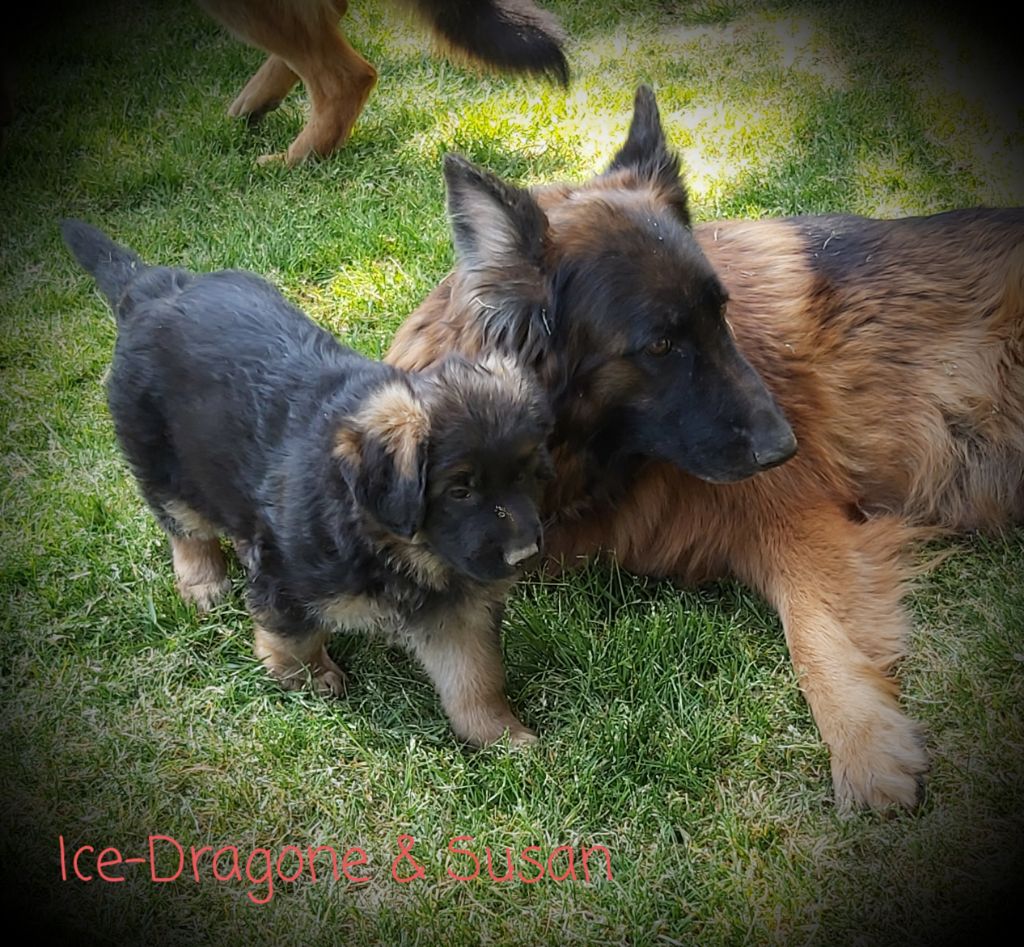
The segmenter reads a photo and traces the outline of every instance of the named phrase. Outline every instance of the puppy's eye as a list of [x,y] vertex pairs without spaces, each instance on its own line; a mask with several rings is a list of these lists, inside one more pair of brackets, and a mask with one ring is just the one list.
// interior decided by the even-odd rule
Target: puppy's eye
[[657,357],[665,356],[672,348],[672,343],[670,339],[663,337],[651,343],[646,348],[646,352],[650,355]]
[[472,492],[469,487],[462,485],[458,485],[449,488],[447,492],[449,497],[456,500],[468,500],[472,494]]

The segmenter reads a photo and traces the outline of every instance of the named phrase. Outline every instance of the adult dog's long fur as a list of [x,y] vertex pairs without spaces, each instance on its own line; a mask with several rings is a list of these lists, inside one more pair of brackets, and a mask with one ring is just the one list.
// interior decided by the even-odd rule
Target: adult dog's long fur
[[[242,40],[271,54],[228,109],[230,115],[254,121],[277,106],[300,79],[310,98],[310,120],[283,156],[291,166],[312,155],[325,156],[344,145],[376,82],[378,72],[348,42],[338,23],[348,10],[348,0],[199,0],[201,6]],[[564,36],[556,19],[529,0],[394,0],[413,11],[447,50],[461,58],[496,69],[549,75],[564,84],[568,83],[568,66],[562,48]]]
[[[1024,518],[1024,209],[965,210],[888,222],[841,215],[752,221],[716,221],[689,228],[686,202],[650,90],[640,89],[627,141],[607,171],[580,185],[555,185],[515,192],[517,200],[487,201],[485,187],[477,187],[475,228],[499,237],[459,251],[455,270],[401,328],[387,359],[405,368],[424,367],[452,349],[471,353],[502,346],[529,350],[547,384],[556,412],[556,477],[548,498],[548,551],[575,560],[603,553],[633,572],[694,582],[732,574],[756,589],[779,611],[798,679],[830,752],[836,798],[840,804],[911,805],[917,800],[928,760],[919,727],[901,712],[892,666],[904,652],[909,620],[902,602],[910,572],[908,544],[937,530],[993,529]],[[770,388],[796,432],[799,450],[790,462],[741,482],[713,484],[664,461],[608,462],[615,441],[632,435],[614,420],[637,397],[634,386],[615,388],[607,379],[629,372],[639,355],[623,347],[607,326],[657,323],[666,269],[684,301],[709,266],[728,295],[727,318],[738,346]],[[651,247],[653,238],[683,226],[687,237],[657,258],[622,249]],[[675,404],[681,422],[703,410],[699,391]],[[517,246],[541,245],[542,253],[510,252],[502,234],[517,234]]]
[[206,608],[223,595],[227,582],[219,535],[231,538],[247,571],[249,608],[256,622],[256,654],[287,688],[311,683],[318,691],[340,695],[345,677],[326,651],[324,641],[332,630],[383,630],[410,648],[428,670],[458,737],[480,745],[509,734],[513,742],[530,742],[534,736],[513,715],[504,693],[499,633],[504,598],[525,560],[538,553],[540,481],[546,476],[549,412],[542,393],[511,358],[498,355],[473,363],[457,356],[428,373],[411,375],[345,348],[291,305],[269,283],[249,273],[231,271],[203,274],[145,265],[138,256],[83,222],[67,221],[61,226],[68,246],[107,297],[118,319],[118,337],[108,383],[108,401],[120,445],[154,514],[169,536],[179,590],[184,598]]

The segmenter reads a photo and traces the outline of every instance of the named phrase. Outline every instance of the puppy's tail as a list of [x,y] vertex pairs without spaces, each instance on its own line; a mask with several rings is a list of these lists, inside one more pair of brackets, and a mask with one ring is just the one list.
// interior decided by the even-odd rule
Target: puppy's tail
[[147,267],[135,252],[117,244],[98,228],[79,220],[65,219],[60,222],[61,232],[65,243],[80,265],[93,276],[99,289],[107,299],[113,311],[118,314],[119,304],[128,288]]
[[564,86],[569,83],[569,68],[563,49],[564,33],[557,19],[551,14],[537,7],[532,0],[398,0],[416,12],[450,51],[476,62],[501,70],[532,73],[549,76]]

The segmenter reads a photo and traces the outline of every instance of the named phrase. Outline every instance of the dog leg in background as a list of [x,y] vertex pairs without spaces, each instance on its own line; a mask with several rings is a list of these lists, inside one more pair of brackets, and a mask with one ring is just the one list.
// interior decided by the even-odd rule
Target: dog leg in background
[[908,570],[899,564],[899,551],[911,532],[893,521],[855,523],[846,518],[838,507],[824,505],[799,511],[777,512],[778,519],[760,533],[772,546],[737,570],[766,596],[779,611],[795,672],[823,738],[829,747],[836,802],[842,809],[858,803],[881,809],[893,805],[912,807],[918,802],[928,763],[921,727],[900,710],[898,685],[888,672],[903,652],[910,623],[901,601]]
[[431,678],[456,735],[477,747],[501,740],[507,732],[510,745],[521,746],[537,743],[537,737],[517,719],[509,705],[505,690],[504,668],[500,644],[500,607],[496,613],[475,603],[473,607],[462,610],[457,616],[447,615],[440,622],[419,624],[408,638],[409,644]]
[[[279,104],[299,79],[309,95],[311,114],[305,127],[284,155],[265,155],[263,161],[282,157],[291,166],[313,155],[325,156],[344,145],[376,82],[377,70],[348,43],[339,24],[348,7],[348,0],[198,0],[203,9],[244,42],[271,54],[228,109],[230,115],[255,121]],[[528,0],[401,0],[402,4],[413,11],[448,52],[476,64],[500,70],[549,76],[563,85],[568,85],[569,68],[562,48],[564,37],[557,19]]]
[[330,657],[326,649],[327,631],[304,632],[293,635],[280,633],[270,630],[265,619],[273,620],[271,616],[262,611],[255,611],[253,615],[255,622],[254,653],[271,674],[286,690],[299,690],[311,686],[314,692],[326,696],[343,697],[346,689],[346,674]]
[[309,94],[311,115],[303,129],[284,155],[265,156],[283,159],[292,166],[313,155],[324,156],[344,145],[378,78],[375,68],[350,46],[339,28],[339,21],[347,8],[347,0],[292,0],[283,3],[276,0],[199,0],[204,9],[245,42],[267,51],[272,55],[254,76],[231,107],[231,114],[256,117],[275,107],[299,77]]
[[271,54],[252,77],[228,109],[229,117],[244,118],[251,124],[255,124],[268,112],[277,108],[289,92],[300,79],[282,58]]

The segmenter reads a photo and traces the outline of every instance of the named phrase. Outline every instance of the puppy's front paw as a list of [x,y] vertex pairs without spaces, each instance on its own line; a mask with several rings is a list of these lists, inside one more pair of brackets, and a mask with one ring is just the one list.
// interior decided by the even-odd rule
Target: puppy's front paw
[[342,698],[346,693],[347,681],[345,673],[326,653],[324,648],[323,654],[309,665],[276,665],[268,661],[264,661],[271,675],[287,690],[299,690],[308,689],[322,697]]
[[518,729],[509,728],[508,733],[509,746],[512,748],[523,748],[533,746],[539,743],[539,737],[532,731],[520,725]]
[[309,689],[323,696],[340,698],[346,693],[346,674],[330,657],[325,646],[316,639],[293,639],[270,632],[258,624],[255,631],[254,650],[257,658],[262,662],[269,674],[287,690]]
[[230,587],[223,553],[217,538],[200,538],[189,536],[171,536],[171,544],[177,591],[184,601],[194,604],[199,611],[207,611],[223,599]]
[[832,747],[831,766],[837,805],[844,810],[859,805],[881,810],[893,807],[913,808],[920,802],[929,765],[922,728],[893,707],[879,708],[866,724]]
[[209,611],[223,600],[230,588],[230,581],[226,578],[208,581],[196,581],[189,583],[182,581],[176,583],[179,594],[185,602],[193,604],[199,612]]
[[326,697],[340,698],[344,696],[347,688],[347,680],[345,672],[330,657],[325,647],[323,647],[320,654],[310,669],[312,686],[316,693]]
[[509,713],[507,716],[495,717],[486,715],[472,719],[453,720],[453,728],[459,736],[473,746],[481,747],[500,742],[507,738],[509,747],[518,749],[538,743],[539,739],[534,732],[527,728]]

